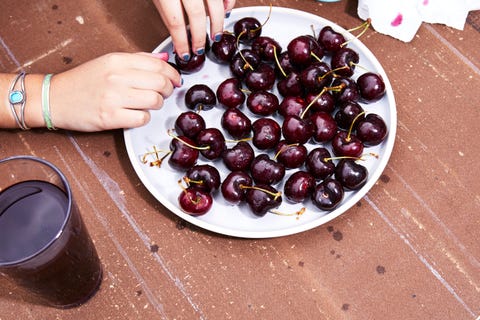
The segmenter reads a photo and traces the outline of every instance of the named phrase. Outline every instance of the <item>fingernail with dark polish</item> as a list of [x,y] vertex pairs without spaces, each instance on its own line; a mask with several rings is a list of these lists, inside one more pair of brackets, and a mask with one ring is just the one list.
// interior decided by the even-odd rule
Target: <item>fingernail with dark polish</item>
[[190,55],[186,53],[184,54],[182,54],[182,59],[185,61],[189,61],[190,59]]
[[205,53],[205,49],[204,48],[200,48],[196,50],[196,54],[199,55],[203,55]]
[[231,13],[231,11],[228,11],[227,13],[226,11],[225,18],[229,19],[228,18],[230,17]]
[[222,38],[223,33],[219,33],[214,36],[214,40],[215,42],[219,42]]

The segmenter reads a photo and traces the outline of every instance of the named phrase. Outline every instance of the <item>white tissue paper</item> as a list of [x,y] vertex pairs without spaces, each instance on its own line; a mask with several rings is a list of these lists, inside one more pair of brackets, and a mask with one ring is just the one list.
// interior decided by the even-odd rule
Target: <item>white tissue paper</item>
[[463,30],[469,11],[480,9],[480,0],[396,0],[392,1],[378,0],[359,0],[357,12],[359,17],[364,20],[371,19],[372,26],[376,31],[393,37],[405,42],[411,42],[422,22],[431,23],[440,23],[461,30]]

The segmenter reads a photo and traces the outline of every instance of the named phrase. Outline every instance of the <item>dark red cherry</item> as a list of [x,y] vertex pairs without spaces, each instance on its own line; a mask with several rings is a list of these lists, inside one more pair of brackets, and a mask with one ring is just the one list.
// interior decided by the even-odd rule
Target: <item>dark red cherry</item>
[[[174,57],[175,65],[176,70],[182,73],[187,74],[191,74],[197,72],[202,69],[205,63],[206,59],[206,53],[208,53],[210,49],[210,41],[208,35],[206,35],[205,48],[205,53],[201,54],[202,55],[193,54],[191,50],[189,53],[189,59],[185,60],[176,53]],[[188,41],[191,48],[191,34],[188,30]]]
[[292,72],[296,72],[300,70],[295,66],[293,66],[290,60],[288,53],[288,51],[284,51],[278,55],[278,63],[276,60],[275,66],[275,70],[278,78],[282,79],[283,78],[287,75],[288,75]]
[[319,93],[325,86],[329,86],[332,81],[333,76],[327,63],[323,62],[314,62],[304,69],[300,74],[300,81],[302,85],[306,92]]
[[287,76],[282,78],[277,81],[277,87],[278,91],[283,97],[292,96],[299,96],[303,95],[304,91],[304,88],[300,80],[300,77],[297,72],[291,71]]
[[199,216],[204,214],[208,212],[211,208],[213,203],[213,199],[210,193],[195,187],[188,187],[179,194],[178,199],[179,204],[181,209],[188,214],[194,216]]
[[237,205],[244,201],[246,197],[246,186],[252,186],[253,182],[252,178],[245,172],[241,171],[231,171],[227,176],[222,183],[220,189],[223,197],[228,203],[233,205]]
[[271,92],[263,90],[253,92],[248,96],[246,104],[249,110],[253,113],[257,115],[264,116],[268,116],[274,114],[278,110],[279,106],[279,101],[277,96]]
[[303,68],[307,66],[311,63],[312,59],[311,40],[308,36],[303,35],[294,38],[288,43],[287,50],[290,61],[294,66]]
[[204,84],[195,84],[189,88],[185,94],[185,104],[189,109],[196,110],[196,109],[207,110],[211,109],[216,103],[216,98],[215,94],[212,89],[208,86]]
[[200,149],[201,154],[206,158],[210,160],[216,159],[220,157],[226,148],[225,138],[224,138],[223,134],[219,129],[215,128],[207,128],[200,131],[196,138],[197,145]]
[[307,35],[310,41],[310,46],[312,54],[312,61],[321,61],[325,53],[324,47],[311,35]]
[[219,103],[228,108],[237,108],[241,106],[244,102],[246,98],[245,94],[242,90],[242,85],[241,81],[237,78],[228,78],[220,83],[217,89],[216,94]]
[[286,117],[290,115],[292,115],[301,116],[304,111],[305,111],[306,107],[306,102],[302,97],[296,96],[286,96],[281,102],[278,109],[278,113],[285,118]]
[[256,188],[248,188],[246,191],[246,201],[253,214],[260,217],[265,216],[266,213],[271,210],[279,207],[282,202],[281,194],[278,190],[273,187],[269,185],[263,185],[261,184],[253,186]]
[[286,169],[300,168],[304,164],[307,157],[308,151],[304,144],[288,144],[285,140],[281,140],[278,144],[276,148],[276,160],[284,165]]
[[358,77],[357,81],[358,89],[359,87],[362,102],[369,103],[377,101],[384,96],[386,91],[386,87],[382,77],[379,74],[371,72],[366,72]]
[[338,104],[338,110],[335,115],[335,120],[337,123],[338,127],[345,130],[349,130],[352,125],[352,123],[355,119],[354,129],[363,118],[364,120],[364,113],[363,115],[364,110],[362,106],[358,103],[353,101],[349,101]]
[[245,83],[247,87],[252,91],[269,90],[273,87],[276,79],[275,72],[273,67],[266,63],[262,63],[253,70],[247,71],[245,78]]
[[321,29],[321,30],[319,34],[318,41],[324,48],[326,52],[333,52],[337,51],[341,48],[342,44],[346,43],[346,39],[345,38],[342,34],[338,32],[333,30],[331,26],[326,26]]
[[310,173],[303,171],[297,171],[290,176],[286,181],[284,186],[283,193],[285,197],[289,202],[294,203],[300,203],[306,200],[311,198],[314,189],[316,185],[316,181],[314,177]]
[[352,159],[341,159],[336,166],[335,171],[335,177],[343,186],[345,188],[349,190],[358,190],[366,184],[368,177],[368,171],[366,167],[356,162]]
[[344,88],[338,91],[333,91],[333,95],[335,99],[336,103],[340,103],[348,101],[360,101],[360,92],[357,85],[356,81],[350,78],[344,77],[338,77],[333,80],[332,86],[339,86],[343,84]]
[[259,36],[253,40],[251,45],[251,49],[259,55],[263,61],[270,62],[275,61],[275,51],[278,56],[282,51],[282,47],[277,41],[272,38],[268,36]]
[[187,137],[194,140],[196,136],[201,130],[205,129],[206,125],[204,118],[200,114],[196,112],[191,111],[187,111],[180,114],[176,119],[174,126],[175,130],[178,135],[182,135]]
[[335,108],[335,100],[333,96],[329,91],[324,91],[319,97],[319,93],[308,93],[305,97],[306,105],[311,105],[309,108],[310,111],[321,111],[329,113],[333,112]]
[[284,165],[272,159],[266,154],[258,154],[253,160],[250,166],[250,172],[253,179],[257,184],[263,184],[274,185],[280,182],[284,178],[285,174],[285,169]]
[[295,143],[304,144],[309,141],[312,136],[314,132],[314,128],[313,124],[309,118],[301,118],[298,116],[293,115],[289,115],[284,118],[282,125],[282,132],[285,139],[288,143]]
[[357,158],[361,157],[363,152],[364,146],[361,140],[357,138],[354,134],[350,134],[345,131],[339,131],[332,140],[332,147],[333,153],[337,156],[344,156]]
[[240,79],[244,79],[247,73],[252,70],[256,69],[261,62],[261,58],[251,49],[243,49],[239,52],[237,52],[231,60],[229,67],[231,72],[233,76]]
[[314,130],[313,134],[313,138],[315,141],[320,143],[329,141],[333,138],[336,133],[338,128],[335,120],[330,113],[320,111],[312,113],[309,118],[313,124]]
[[214,42],[211,46],[211,54],[212,60],[218,63],[229,63],[235,54],[237,49],[236,44],[236,40],[235,36],[230,33],[225,32],[220,40],[221,41]]
[[231,148],[225,150],[222,155],[222,158],[225,165],[230,171],[248,171],[253,160],[255,156],[254,150],[248,142],[243,141],[239,141],[236,145]]
[[357,52],[352,49],[347,47],[343,47],[333,53],[331,61],[331,69],[334,69],[336,74],[347,77],[351,77],[354,73],[355,67],[359,62],[359,56]]
[[221,125],[224,130],[233,138],[238,140],[249,137],[251,135],[252,125],[251,121],[240,109],[236,108],[228,108],[223,114],[221,120]]
[[235,37],[241,42],[247,43],[251,43],[252,41],[260,36],[262,31],[262,26],[260,22],[256,18],[252,17],[244,17],[235,22],[233,29]]
[[315,206],[321,210],[330,211],[336,208],[340,204],[343,199],[344,195],[344,191],[343,187],[340,182],[332,178],[327,178],[318,184],[315,188],[312,195],[312,201]]
[[305,164],[307,171],[311,174],[317,179],[322,180],[326,178],[334,173],[335,165],[331,159],[331,155],[329,151],[324,147],[317,147],[312,150],[308,153],[307,158]]
[[185,179],[189,185],[210,193],[216,191],[220,186],[221,181],[220,176],[218,169],[211,165],[207,164],[203,164],[199,165],[196,165],[188,169],[185,175]]
[[176,54],[174,58],[177,69],[178,71],[179,69],[181,73],[188,74],[196,73],[202,69],[205,63],[206,58],[205,54],[197,55],[190,53],[191,58],[188,60],[184,60]]
[[382,117],[374,113],[370,113],[365,116],[365,118],[359,121],[356,127],[356,136],[362,141],[365,146],[374,146],[379,144],[384,141],[387,135],[388,130],[385,122]]
[[261,150],[273,149],[277,145],[281,138],[281,128],[279,124],[274,120],[270,118],[259,118],[252,123],[252,129],[253,133],[252,142],[254,146]]
[[182,171],[186,170],[195,165],[198,159],[199,155],[199,151],[191,146],[196,146],[196,143],[191,139],[184,136],[178,136],[172,139],[170,145],[170,149],[172,152],[168,160],[168,164],[175,169]]

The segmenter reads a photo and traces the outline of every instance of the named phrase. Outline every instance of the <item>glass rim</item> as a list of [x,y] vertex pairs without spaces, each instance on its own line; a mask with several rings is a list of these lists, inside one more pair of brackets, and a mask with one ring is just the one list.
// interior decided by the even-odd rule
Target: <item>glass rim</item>
[[64,217],[63,222],[59,229],[58,233],[47,243],[41,248],[36,251],[30,255],[21,258],[13,261],[3,262],[0,259],[0,267],[13,267],[21,264],[32,259],[46,251],[49,247],[59,239],[64,232],[67,224],[69,221],[72,214],[72,207],[73,201],[71,188],[66,177],[61,170],[49,161],[39,157],[30,155],[16,155],[0,159],[0,165],[7,162],[17,160],[27,160],[37,162],[46,166],[53,170],[59,177],[65,189],[65,191],[68,201],[67,207],[67,211]]

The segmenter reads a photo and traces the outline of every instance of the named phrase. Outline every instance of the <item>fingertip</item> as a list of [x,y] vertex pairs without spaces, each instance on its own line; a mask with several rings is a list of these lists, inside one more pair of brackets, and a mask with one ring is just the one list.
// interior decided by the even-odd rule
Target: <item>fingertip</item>
[[149,123],[151,119],[151,115],[149,111],[147,110],[142,110],[144,111],[140,111],[139,114],[137,121],[136,120],[133,124],[134,129],[136,127],[141,127]]
[[179,88],[183,86],[184,82],[183,78],[181,76],[177,79],[179,80],[173,80],[172,83],[174,87],[175,88]]
[[[229,17],[231,12],[235,5],[235,0],[224,0],[224,9],[226,13],[225,17],[227,18]],[[228,13],[228,17],[227,15]]]
[[169,57],[169,56],[168,52],[159,52],[155,53],[151,53],[152,56],[161,59],[159,60],[168,61]]

